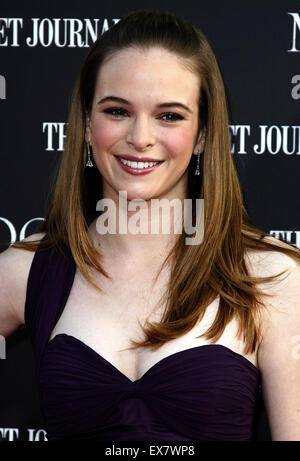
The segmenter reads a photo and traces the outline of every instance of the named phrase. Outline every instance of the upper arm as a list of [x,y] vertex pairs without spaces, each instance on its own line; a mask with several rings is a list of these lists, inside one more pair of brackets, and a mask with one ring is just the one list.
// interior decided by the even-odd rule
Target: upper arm
[[280,277],[277,282],[262,284],[261,288],[273,296],[265,299],[265,311],[263,315],[263,334],[258,350],[258,365],[262,375],[262,387],[264,402],[268,416],[272,440],[300,440],[300,265],[289,257],[278,252],[272,253],[266,257],[265,262],[269,268],[269,274],[265,273],[260,275],[268,275],[277,273],[288,268],[288,275]]
[[[24,316],[26,296],[27,283],[30,267],[34,256],[34,252],[16,248],[10,247],[0,254],[0,335],[6,337],[25,324]],[[23,240],[36,240],[45,234],[34,234]]]

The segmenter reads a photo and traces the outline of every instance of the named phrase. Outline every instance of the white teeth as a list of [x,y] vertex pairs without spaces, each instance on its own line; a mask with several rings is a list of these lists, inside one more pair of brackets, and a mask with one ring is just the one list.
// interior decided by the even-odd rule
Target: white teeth
[[129,166],[132,168],[136,168],[141,169],[151,167],[155,165],[160,162],[142,162],[140,161],[138,162],[126,160],[120,157],[119,156],[120,161],[124,164]]

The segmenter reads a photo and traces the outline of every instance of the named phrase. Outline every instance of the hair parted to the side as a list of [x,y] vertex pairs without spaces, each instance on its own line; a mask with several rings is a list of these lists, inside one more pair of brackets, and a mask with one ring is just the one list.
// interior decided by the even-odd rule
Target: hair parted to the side
[[[91,111],[97,76],[100,68],[107,58],[127,47],[161,47],[176,54],[199,75],[201,86],[199,97],[199,129],[205,127],[206,131],[205,149],[202,155],[202,183],[200,188],[189,178],[189,197],[205,199],[204,240],[200,245],[185,245],[186,233],[179,235],[175,246],[163,263],[172,260],[171,272],[168,290],[164,295],[165,310],[160,323],[148,323],[144,328],[145,340],[140,342],[132,341],[133,346],[152,346],[154,350],[167,341],[188,332],[203,316],[208,305],[219,295],[220,299],[219,309],[214,322],[203,336],[208,340],[217,341],[230,321],[235,317],[239,322],[239,335],[244,337],[246,353],[254,351],[260,338],[260,312],[262,305],[256,284],[272,280],[274,276],[265,278],[250,278],[244,255],[250,250],[279,251],[300,262],[300,252],[290,245],[278,245],[265,238],[268,234],[252,225],[244,206],[241,189],[231,152],[227,103],[221,74],[214,54],[206,38],[198,29],[170,13],[146,10],[130,13],[97,39],[89,51],[77,80],[69,113],[67,135],[53,198],[41,230],[47,234],[42,241],[18,242],[12,246],[33,251],[46,249],[54,245],[60,248],[60,241],[68,246],[78,267],[90,283],[94,284],[89,272],[90,265],[109,278],[101,265],[101,252],[95,249],[87,235],[90,214],[95,213],[97,201],[102,198],[102,178],[97,168],[85,168],[85,130],[87,119]],[[189,174],[195,169],[193,154],[189,167]]]

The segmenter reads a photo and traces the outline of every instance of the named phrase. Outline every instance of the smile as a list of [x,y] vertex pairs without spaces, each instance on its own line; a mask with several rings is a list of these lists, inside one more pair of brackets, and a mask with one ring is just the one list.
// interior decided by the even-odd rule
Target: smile
[[137,175],[146,174],[151,172],[164,162],[165,161],[134,161],[126,159],[121,157],[116,157],[115,155],[115,157],[122,169],[128,173],[135,175]]

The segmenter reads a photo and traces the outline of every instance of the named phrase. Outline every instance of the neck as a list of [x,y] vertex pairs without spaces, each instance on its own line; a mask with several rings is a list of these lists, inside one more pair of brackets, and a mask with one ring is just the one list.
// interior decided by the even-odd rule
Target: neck
[[168,200],[162,201],[154,200],[133,200],[129,202],[124,195],[119,197],[119,201],[103,202],[105,209],[100,213],[99,217],[94,220],[90,227],[89,232],[94,245],[101,253],[105,252],[106,255],[116,255],[123,256],[132,261],[139,261],[147,259],[164,258],[175,243],[182,231],[182,220],[183,212],[182,201],[178,199],[172,203]]

